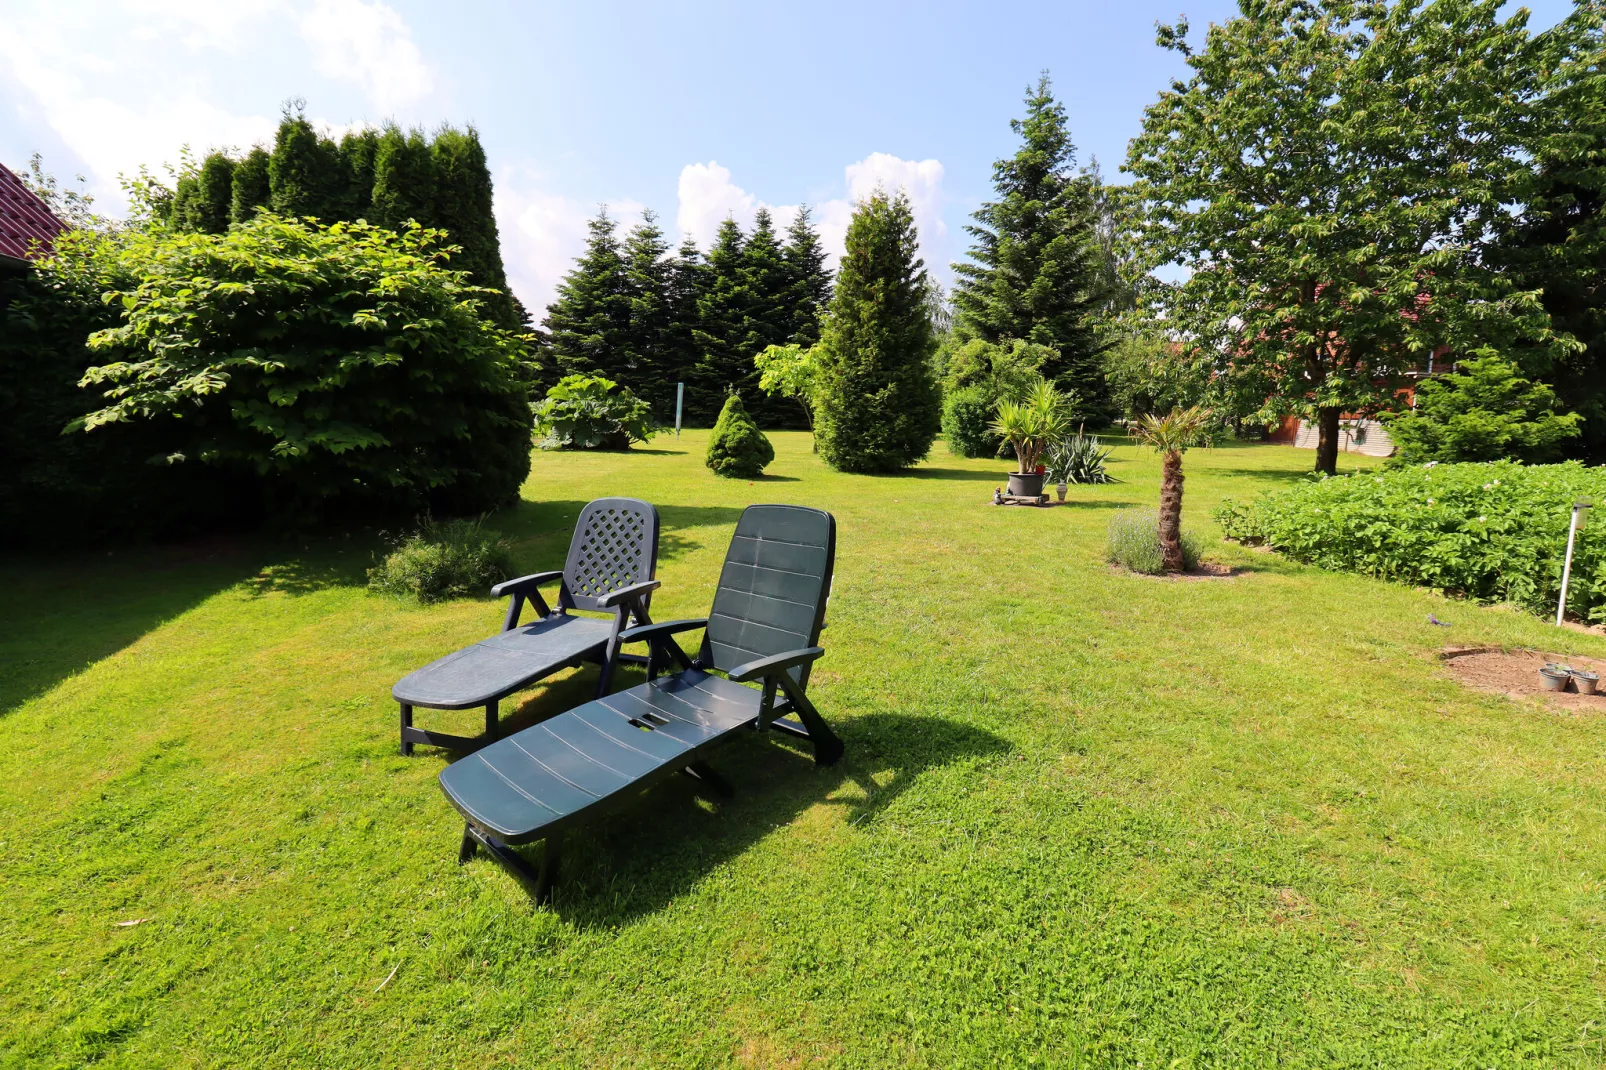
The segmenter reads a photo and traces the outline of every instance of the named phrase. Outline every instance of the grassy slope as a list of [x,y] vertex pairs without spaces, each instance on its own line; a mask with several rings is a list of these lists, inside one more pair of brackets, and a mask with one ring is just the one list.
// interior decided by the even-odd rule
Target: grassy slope
[[[3,567],[0,623],[0,1065],[671,1065],[1450,1065],[1599,1064],[1603,1050],[1603,724],[1460,690],[1432,658],[1441,643],[1529,643],[1601,656],[1606,646],[1524,617],[1223,546],[1212,555],[1249,570],[1233,581],[1167,582],[1114,574],[1099,559],[1110,509],[1155,498],[1158,466],[1122,447],[1116,487],[1074,489],[1075,506],[1039,511],[985,507],[1002,465],[955,460],[942,451],[912,477],[874,478],[829,474],[798,435],[775,435],[774,480],[723,483],[700,467],[703,432],[630,456],[538,455],[524,505],[500,519],[528,569],[558,567],[578,504],[599,494],[637,494],[663,509],[660,618],[704,613],[738,509],[751,501],[796,501],[832,509],[841,524],[838,575],[815,697],[849,746],[840,766],[818,770],[795,748],[743,739],[716,761],[740,793],[716,807],[678,781],[656,790],[573,846],[554,910],[537,912],[490,862],[455,865],[458,824],[433,783],[444,756],[396,757],[390,683],[411,668],[496,626],[501,608],[480,601],[423,609],[369,596],[357,585],[366,547],[225,546]],[[1215,500],[1278,485],[1310,464],[1308,451],[1240,446],[1188,455],[1189,517],[1201,529]],[[530,696],[525,717],[561,710],[587,690],[591,672]],[[471,726],[473,715],[423,715],[426,724]]]

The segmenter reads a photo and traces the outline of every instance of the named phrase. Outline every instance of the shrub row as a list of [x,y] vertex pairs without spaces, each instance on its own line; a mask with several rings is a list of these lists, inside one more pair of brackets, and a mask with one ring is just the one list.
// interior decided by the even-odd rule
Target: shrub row
[[[1302,562],[1417,584],[1480,600],[1512,602],[1539,613],[1553,613],[1558,596],[1572,503],[1585,498],[1599,502],[1606,496],[1606,468],[1590,468],[1574,462],[1531,467],[1504,461],[1487,463],[1431,464],[1311,481],[1248,503],[1225,502],[1215,514],[1229,538],[1271,546]],[[1606,522],[1606,517],[1578,533],[1568,600],[1569,613],[1588,620],[1606,620]]]

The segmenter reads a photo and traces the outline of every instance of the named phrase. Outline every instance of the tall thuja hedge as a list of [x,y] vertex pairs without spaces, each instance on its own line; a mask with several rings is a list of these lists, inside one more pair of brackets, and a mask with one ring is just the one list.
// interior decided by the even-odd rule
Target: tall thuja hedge
[[502,291],[500,297],[487,297],[487,307],[498,321],[511,326],[514,313],[500,250],[499,233],[493,210],[493,188],[484,149],[473,126],[461,131],[447,126],[437,133],[431,145],[434,199],[430,225],[446,230],[461,251],[454,256],[453,267],[468,272],[478,285]]
[[890,197],[880,189],[856,207],[848,228],[830,313],[819,348],[819,388],[816,400],[816,440],[820,456],[838,470],[858,472],[890,471],[910,466],[927,455],[939,424],[939,393],[930,361],[937,342],[926,306],[928,279],[918,253],[918,239],[907,194]]
[[294,217],[311,216],[325,223],[340,220],[346,192],[345,176],[340,161],[338,146],[330,139],[321,135],[303,115],[287,113],[281,121],[269,163],[270,207],[277,214]]
[[271,158],[266,149],[256,146],[244,155],[234,168],[231,183],[230,223],[244,222],[253,218],[257,209],[269,207],[271,198],[270,171]]
[[411,221],[427,225],[435,218],[438,202],[435,160],[428,141],[421,130],[404,131],[392,123],[383,130],[375,150],[373,186],[369,221],[393,229],[401,229]]
[[431,511],[447,514],[477,512],[512,501],[528,471],[531,419],[518,340],[479,314],[480,291],[436,252],[445,235],[416,227],[400,234],[364,223],[320,226],[265,213],[220,235],[162,231],[130,236],[118,255],[128,281],[106,293],[123,322],[90,336],[90,347],[105,363],[86,372],[85,383],[102,394],[103,406],[75,423],[88,438],[125,428],[148,430],[173,439],[172,462],[261,480],[269,514],[281,524],[304,524]]
[[235,161],[223,152],[213,152],[206,157],[196,172],[181,177],[169,206],[170,224],[186,229],[220,234],[231,223]]

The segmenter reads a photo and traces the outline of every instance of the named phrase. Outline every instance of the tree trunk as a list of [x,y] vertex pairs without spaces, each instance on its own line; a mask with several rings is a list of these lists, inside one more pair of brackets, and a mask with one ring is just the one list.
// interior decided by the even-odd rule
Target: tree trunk
[[1177,451],[1166,452],[1163,458],[1158,520],[1158,531],[1162,555],[1162,565],[1166,572],[1181,573],[1185,568],[1181,537],[1181,515],[1184,479],[1182,469],[1182,454]]
[[1317,409],[1319,436],[1315,467],[1315,471],[1331,475],[1336,475],[1341,410],[1337,407],[1325,407]]

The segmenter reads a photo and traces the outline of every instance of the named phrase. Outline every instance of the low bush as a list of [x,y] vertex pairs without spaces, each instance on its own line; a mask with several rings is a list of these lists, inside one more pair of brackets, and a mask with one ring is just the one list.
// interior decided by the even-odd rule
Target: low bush
[[1417,390],[1414,408],[1384,415],[1384,421],[1398,450],[1393,463],[1462,462],[1510,459],[1534,463],[1559,460],[1564,444],[1579,436],[1582,419],[1577,413],[1561,413],[1555,394],[1547,385],[1522,378],[1515,364],[1494,356],[1461,361],[1458,370],[1424,381]]
[[968,458],[989,458],[997,456],[1003,442],[991,429],[994,399],[985,386],[973,385],[953,390],[945,396],[942,413],[942,431],[949,450],[956,455]]
[[[1606,469],[1586,467],[1575,462],[1534,467],[1506,461],[1485,463],[1433,464],[1310,481],[1247,503],[1224,502],[1215,515],[1229,537],[1276,548],[1295,559],[1325,567],[1398,580],[1480,600],[1513,602],[1538,613],[1553,613],[1558,596],[1572,503],[1583,498],[1599,502],[1606,498]],[[1574,615],[1591,620],[1606,620],[1606,524],[1596,522],[1578,533],[1567,607]]]
[[1087,436],[1080,431],[1075,435],[1064,438],[1050,445],[1046,458],[1050,481],[1055,483],[1080,484],[1106,484],[1116,482],[1108,473],[1106,465],[1114,449],[1102,446],[1097,436]]
[[457,519],[439,523],[427,520],[420,531],[402,541],[382,562],[368,571],[369,589],[379,593],[398,596],[411,596],[426,604],[448,599],[480,594],[513,575],[511,548],[499,535],[485,530],[479,520]]
[[774,458],[773,447],[748,414],[738,395],[732,393],[725,402],[712,433],[705,460],[706,465],[718,475],[736,478],[754,478],[762,474],[763,470]]
[[627,449],[634,442],[647,442],[653,432],[649,405],[623,386],[602,376],[569,375],[559,381],[534,408],[537,438],[542,449]]
[[[1107,544],[1107,559],[1132,571],[1152,575],[1160,575],[1165,571],[1156,510],[1134,507],[1117,511],[1112,516],[1108,527]],[[1201,547],[1195,534],[1184,532],[1181,537],[1185,569],[1193,569],[1198,563]]]

